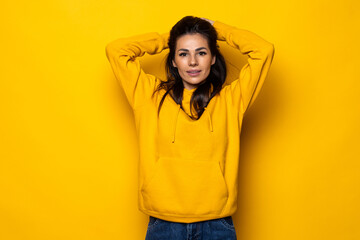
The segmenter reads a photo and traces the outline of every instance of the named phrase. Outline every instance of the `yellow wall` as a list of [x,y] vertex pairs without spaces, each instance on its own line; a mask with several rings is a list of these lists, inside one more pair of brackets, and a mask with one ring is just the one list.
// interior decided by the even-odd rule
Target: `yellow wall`
[[[354,0],[332,1],[305,0],[301,1],[268,0],[250,1],[146,1],[83,1],[75,0],[19,1],[1,3],[0,129],[0,240],[24,239],[39,240],[75,239],[79,240],[144,239],[149,217],[137,210],[137,146],[132,113],[121,90],[117,84],[105,55],[105,44],[117,38],[151,31],[166,32],[184,15],[193,15],[218,20],[257,33],[275,45],[275,57],[266,82],[256,102],[245,117],[241,139],[241,164],[239,184],[239,210],[233,217],[239,239],[254,240],[336,240],[360,239],[360,198],[359,127],[360,117],[359,30],[359,2]],[[145,69],[152,74],[158,71],[144,58]],[[225,51],[229,61],[235,61],[235,54]],[[159,62],[162,56],[153,56]]]

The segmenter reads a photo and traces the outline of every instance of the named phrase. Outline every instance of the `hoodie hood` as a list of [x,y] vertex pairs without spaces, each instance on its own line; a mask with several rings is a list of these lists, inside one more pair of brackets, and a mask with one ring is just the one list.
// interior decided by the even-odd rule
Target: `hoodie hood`
[[[183,109],[184,113],[188,115],[188,120],[191,121],[197,121],[199,120],[194,120],[190,118],[191,113],[189,112],[191,111],[190,100],[194,91],[195,91],[195,88],[191,90],[184,88],[182,106],[183,104]],[[179,114],[180,116],[180,111],[182,111],[181,105],[179,104],[177,104],[177,108],[173,124],[173,136],[172,143],[174,143],[176,138],[176,130],[178,122]],[[208,126],[209,132],[213,132],[213,127],[211,115],[208,108],[206,106],[202,115],[200,118],[204,118],[204,117],[208,118]]]

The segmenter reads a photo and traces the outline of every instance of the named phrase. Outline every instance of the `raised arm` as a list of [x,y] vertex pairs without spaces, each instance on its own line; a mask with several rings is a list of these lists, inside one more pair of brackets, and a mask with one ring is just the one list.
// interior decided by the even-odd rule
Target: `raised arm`
[[251,106],[259,93],[266,77],[272,62],[275,50],[273,44],[265,40],[259,36],[247,30],[237,28],[218,21],[214,21],[213,25],[217,31],[218,35],[218,40],[225,41],[231,46],[238,49],[243,54],[247,54],[248,58],[247,62],[240,71],[239,78],[226,87],[229,87],[234,100],[240,100],[240,111],[243,113]]
[[155,89],[157,83],[157,79],[155,76],[145,73],[141,67],[139,60],[136,58],[142,56],[146,53],[151,54],[156,54],[161,52],[168,47],[167,44],[169,33],[160,34],[155,32],[148,33],[125,38],[121,38],[113,41],[106,45],[106,55],[110,63],[116,78],[119,82],[132,108],[135,109],[142,105],[145,101],[149,99]]

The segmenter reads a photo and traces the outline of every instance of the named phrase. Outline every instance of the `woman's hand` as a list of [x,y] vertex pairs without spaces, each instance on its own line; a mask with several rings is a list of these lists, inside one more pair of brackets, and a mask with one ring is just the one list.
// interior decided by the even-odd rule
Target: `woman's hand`
[[200,18],[207,21],[210,23],[211,23],[212,26],[214,22],[214,21],[211,20],[206,18]]

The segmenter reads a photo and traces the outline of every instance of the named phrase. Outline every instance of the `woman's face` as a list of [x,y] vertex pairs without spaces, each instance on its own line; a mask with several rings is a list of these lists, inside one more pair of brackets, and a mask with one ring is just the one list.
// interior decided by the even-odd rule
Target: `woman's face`
[[211,67],[215,62],[216,57],[211,55],[211,54],[206,38],[198,33],[193,34],[186,34],[182,36],[177,39],[175,53],[175,57],[173,61],[173,66],[177,68],[180,76],[181,76],[185,88],[190,90],[196,87],[207,78],[210,72]]

